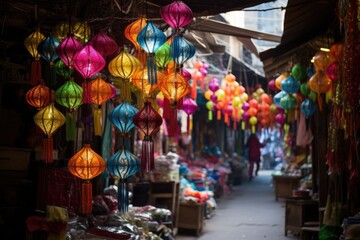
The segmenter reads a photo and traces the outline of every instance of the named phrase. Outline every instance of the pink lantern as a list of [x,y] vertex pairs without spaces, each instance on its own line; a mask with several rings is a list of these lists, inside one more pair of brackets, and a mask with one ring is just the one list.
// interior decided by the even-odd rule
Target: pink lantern
[[286,118],[284,113],[278,113],[275,117],[276,122],[280,125],[280,131],[281,137],[283,133],[283,129],[285,122],[285,120]]
[[56,50],[56,53],[65,64],[67,66],[71,69],[73,69],[73,60],[75,55],[82,47],[81,43],[74,38],[74,36],[69,34],[68,37],[63,40],[59,45]]
[[94,36],[93,37],[91,40],[93,47],[105,58],[115,53],[118,49],[119,48],[115,40],[108,36],[102,28],[99,33]]
[[173,28],[176,29],[183,27],[187,25],[192,21],[193,15],[191,10],[186,4],[181,1],[176,0],[170,4],[163,7],[162,6],[161,13],[161,18],[168,24]]
[[190,115],[194,113],[197,110],[198,106],[196,102],[190,98],[187,98],[183,100],[182,109],[187,115],[187,133],[189,133],[190,127]]
[[220,87],[220,81],[216,78],[212,78],[209,83],[209,88],[212,92],[216,92]]
[[181,74],[188,83],[191,79],[192,78],[191,73],[183,68],[182,67],[180,71],[181,73]]
[[269,81],[268,84],[269,89],[275,92],[277,91],[276,85],[275,84],[275,80],[273,79]]
[[85,46],[85,47],[75,54],[73,61],[74,61],[74,67],[85,79],[89,79],[104,68],[106,63],[104,59],[99,52],[95,50],[91,43]]

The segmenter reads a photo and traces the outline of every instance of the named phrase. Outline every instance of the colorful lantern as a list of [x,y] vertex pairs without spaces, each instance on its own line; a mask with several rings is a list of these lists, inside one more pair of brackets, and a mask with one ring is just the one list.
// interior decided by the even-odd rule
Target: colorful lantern
[[281,91],[276,94],[275,95],[273,98],[274,102],[277,106],[281,106],[280,104],[280,100],[285,96],[288,94],[284,91]]
[[123,135],[131,131],[135,126],[133,122],[133,119],[134,115],[139,111],[128,102],[126,101],[119,104],[119,105],[115,107],[111,114],[111,119],[112,123],[116,126]]
[[92,208],[92,185],[90,180],[101,174],[106,168],[106,164],[103,158],[90,148],[90,144],[85,144],[83,148],[79,151],[72,157],[70,159],[68,163],[68,168],[70,173],[75,176],[83,180],[81,194],[81,209],[83,214],[91,214]]
[[313,91],[319,94],[321,93],[325,93],[331,89],[331,79],[322,71],[317,71],[310,79],[308,83],[308,87]]
[[52,65],[59,57],[58,56],[56,53],[56,50],[60,43],[56,38],[55,36],[51,35],[48,37],[38,45],[38,51],[43,59],[44,59]]
[[154,143],[152,139],[152,135],[158,130],[162,123],[162,118],[152,106],[150,102],[146,101],[144,107],[133,117],[133,121],[136,127],[145,135],[142,144],[142,155],[141,153],[142,170],[148,172],[154,170]]
[[301,108],[301,110],[304,114],[306,118],[307,118],[315,113],[316,109],[316,105],[315,102],[307,98],[301,103],[300,110]]
[[161,13],[160,11],[161,17],[162,19],[173,28],[176,29],[183,27],[184,27],[189,24],[192,20],[193,16],[191,9],[185,4],[181,1],[176,0],[170,4],[165,6],[161,8]]
[[182,109],[187,115],[187,133],[189,133],[190,127],[190,115],[194,113],[197,110],[198,106],[196,102],[190,98],[185,98],[182,105]]
[[280,99],[280,105],[283,109],[287,110],[288,109],[292,109],[296,106],[297,102],[296,96],[295,98],[294,96],[290,94],[286,94],[285,96]]
[[213,101],[210,101],[206,102],[206,107],[209,111],[208,112],[208,120],[212,121],[211,120],[213,119],[213,115],[212,111],[214,110],[214,103]]
[[[149,97],[150,94],[154,92],[154,90],[158,88],[158,84],[150,84],[149,80],[148,79],[148,68],[144,68],[134,73],[132,77],[132,82],[137,88],[141,90],[144,95],[145,98]],[[159,82],[161,82],[163,80],[164,76],[162,73],[158,72],[157,73]]]
[[50,89],[45,85],[43,81],[39,81],[41,82],[29,90],[26,94],[26,100],[28,104],[39,109],[40,109],[48,105],[50,101]]
[[93,114],[94,118],[94,130],[95,136],[101,136],[102,134],[102,114],[101,105],[103,104],[111,98],[113,94],[113,92],[112,88],[110,84],[104,80],[103,80],[101,76],[98,76],[97,78],[93,80],[89,83],[90,87],[90,94],[91,102],[95,105]]
[[115,176],[119,178],[118,185],[118,210],[123,213],[128,211],[129,197],[129,192],[127,178],[128,178],[140,170],[141,164],[140,160],[134,155],[130,152],[123,148],[114,154],[107,162],[107,168],[111,176]]
[[291,71],[291,75],[295,80],[300,82],[304,80],[307,76],[306,70],[303,66],[299,64],[295,64],[292,68]]
[[155,57],[155,53],[166,41],[166,37],[164,33],[151,22],[147,20],[147,23],[144,28],[140,31],[137,37],[137,41],[141,48],[148,54],[147,57],[147,64],[148,72],[149,76],[148,77],[150,84],[156,84],[157,82],[157,75]]
[[69,67],[72,72],[74,65],[74,63],[73,62],[75,54],[82,49],[82,46],[80,42],[75,39],[73,35],[69,34],[68,33],[68,37],[65,38],[60,44],[56,50],[57,55],[59,56],[61,60],[65,63],[65,65]]
[[115,53],[118,49],[119,48],[115,40],[108,36],[105,32],[105,30],[101,29],[100,32],[91,38],[91,42],[93,47],[105,58]]
[[58,60],[55,65],[56,73],[62,77],[66,79],[66,78],[70,78],[72,74],[71,71],[62,60]]
[[182,65],[188,60],[194,56],[196,50],[193,44],[188,41],[180,34],[175,36],[171,43],[170,52],[170,56],[172,57],[176,64],[181,65]]
[[166,68],[172,59],[172,58],[170,54],[170,48],[171,48],[169,44],[168,43],[164,43],[156,52],[155,55],[155,59],[157,67],[162,70],[166,69]]
[[110,62],[108,66],[108,69],[112,76],[122,78],[120,83],[121,85],[121,100],[131,102],[131,92],[129,84],[130,79],[135,72],[141,69],[142,65],[140,61],[135,57],[128,53],[128,50],[125,48],[121,53],[112,60]]
[[34,59],[31,66],[31,76],[30,81],[32,85],[35,85],[38,81],[42,79],[42,77],[41,73],[42,73],[40,61],[40,55],[37,49],[40,43],[45,40],[45,36],[37,30],[36,31],[29,35],[24,41],[24,45]]
[[170,102],[171,104],[175,105],[179,99],[180,99],[186,95],[190,90],[190,86],[187,82],[182,76],[181,74],[175,72],[168,75],[164,77],[164,79],[159,83],[159,87],[161,91],[164,95]]
[[147,21],[145,17],[141,17],[135,21],[131,23],[126,27],[124,32],[125,36],[128,40],[132,42],[132,43],[138,52],[139,50],[140,52],[141,48],[137,40],[138,35],[140,32],[145,26]]
[[255,116],[251,116],[249,120],[249,122],[251,126],[251,132],[254,134],[256,131],[256,125],[258,121],[258,120]]
[[95,50],[92,44],[88,44],[74,55],[74,59],[73,60],[74,64],[74,68],[86,79],[89,79],[99,72],[103,69],[106,63],[104,59],[99,52]]
[[56,90],[55,95],[55,99],[57,103],[67,108],[68,110],[66,113],[66,140],[69,141],[74,141],[76,136],[75,131],[76,127],[76,123],[74,111],[82,104],[82,99],[83,89],[78,84],[74,82],[72,78],[71,79],[67,81],[60,87]]
[[75,39],[81,43],[84,43],[88,41],[88,37],[91,36],[91,31],[90,27],[88,27],[86,22],[74,22],[71,26],[71,30],[69,27],[69,23],[67,22],[61,22],[55,26],[54,33],[55,36],[60,42],[64,40],[68,35],[70,32],[75,38]]
[[295,93],[299,90],[300,86],[300,83],[291,76],[290,76],[286,78],[286,79],[281,82],[281,86],[282,90],[286,92],[287,93],[291,94]]
[[43,158],[46,163],[50,163],[53,162],[53,141],[52,136],[56,130],[62,126],[65,122],[65,118],[61,112],[56,109],[53,103],[50,103],[50,104],[40,110],[39,111],[34,117],[34,121],[36,125],[40,127],[47,137],[43,142],[44,143],[43,150]]

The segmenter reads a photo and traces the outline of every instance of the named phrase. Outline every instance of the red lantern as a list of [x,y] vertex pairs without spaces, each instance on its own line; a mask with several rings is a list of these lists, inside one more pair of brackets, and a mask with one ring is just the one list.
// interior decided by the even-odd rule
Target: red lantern
[[92,185],[90,180],[99,175],[105,170],[106,164],[103,158],[90,148],[90,144],[86,144],[83,148],[72,157],[70,159],[68,163],[68,168],[71,174],[86,181],[82,185],[81,201],[82,205],[82,214],[91,214],[92,208]]
[[142,152],[141,156],[142,166],[142,170],[148,172],[154,170],[154,143],[152,139],[152,135],[158,130],[162,123],[162,118],[152,106],[150,102],[146,101],[144,107],[135,114],[133,118],[134,125],[145,135],[142,144]]
[[118,50],[118,46],[115,40],[110,37],[107,35],[103,29],[91,39],[91,42],[94,48],[105,58],[113,54]]

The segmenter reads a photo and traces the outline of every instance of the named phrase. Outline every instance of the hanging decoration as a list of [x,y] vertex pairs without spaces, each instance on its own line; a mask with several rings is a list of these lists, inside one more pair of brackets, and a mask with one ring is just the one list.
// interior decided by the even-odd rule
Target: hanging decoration
[[157,71],[155,57],[155,53],[166,41],[166,37],[164,33],[150,21],[147,21],[147,23],[144,28],[140,31],[137,37],[137,41],[140,46],[147,54],[147,58],[148,78],[150,84],[157,84]]
[[157,67],[158,68],[160,72],[164,73],[166,70],[169,64],[172,59],[172,57],[170,53],[170,48],[171,50],[170,44],[166,43],[165,43],[156,51],[155,55],[155,59]]
[[54,104],[50,103],[45,107],[38,111],[38,112],[34,117],[34,121],[37,126],[41,128],[41,129],[47,136],[48,137],[44,139],[43,144],[43,159],[45,163],[52,163],[53,161],[53,141],[52,136],[58,128],[60,128],[65,122],[65,118],[61,112],[55,108]]
[[84,214],[91,214],[92,210],[92,184],[90,180],[101,174],[106,168],[106,164],[103,158],[90,148],[90,144],[85,144],[83,148],[79,151],[72,157],[70,159],[68,163],[68,168],[70,173],[75,176],[83,180],[81,192],[81,212]]
[[106,34],[104,29],[101,29],[99,33],[92,37],[90,42],[91,42],[93,47],[102,55],[105,60],[106,58],[106,57],[110,56],[118,51],[118,45],[114,39],[110,37]]
[[[134,73],[132,77],[132,83],[139,89],[140,89],[143,94],[144,99],[146,99],[150,97],[150,93],[151,95],[157,88],[158,90],[158,84],[150,84],[148,77],[148,68],[146,67]],[[162,82],[164,78],[164,76],[162,73],[158,72],[157,71],[157,75],[159,82]]]
[[154,143],[152,139],[152,135],[158,130],[162,123],[162,118],[152,106],[150,102],[146,101],[143,108],[133,117],[133,121],[136,127],[144,134],[144,138],[142,142],[142,150],[141,159],[142,171],[148,172],[154,170]]
[[38,51],[43,59],[49,63],[50,67],[50,73],[49,86],[55,85],[56,75],[55,67],[54,62],[59,58],[56,52],[56,50],[60,43],[59,42],[53,35],[49,35],[51,36],[46,37],[46,39],[40,43],[38,47]]
[[74,38],[73,34],[69,33],[67,37],[61,42],[60,43],[56,50],[57,54],[60,58],[70,70],[72,74],[72,72],[74,67],[74,62],[73,62],[75,54],[82,49],[82,44]]
[[31,65],[31,73],[30,84],[35,85],[38,81],[42,79],[42,74],[41,76],[42,71],[40,61],[40,55],[37,49],[40,43],[45,40],[45,37],[38,29],[31,34],[24,40],[24,45],[34,59]]
[[122,79],[119,80],[115,79],[115,83],[118,82],[120,83],[121,94],[120,95],[121,101],[126,101],[131,102],[130,77],[131,78],[132,77],[134,73],[141,69],[142,65],[140,61],[129,53],[127,48],[125,48],[121,53],[112,60],[110,62],[108,66],[108,69],[112,76],[117,77]]
[[197,110],[198,106],[196,102],[190,98],[185,98],[183,102],[181,110],[182,109],[187,115],[187,132],[189,135],[190,131],[190,115],[194,113]]
[[26,100],[28,104],[38,109],[38,110],[46,106],[50,103],[50,89],[46,86],[42,80],[38,82],[38,84],[29,90],[26,94]]
[[94,105],[94,110],[93,114],[94,118],[94,130],[95,136],[102,136],[102,117],[103,117],[101,105],[103,104],[110,99],[113,95],[113,91],[110,83],[109,83],[104,80],[103,80],[101,75],[99,75],[96,79],[92,80],[89,84],[90,88],[90,95],[91,101]]
[[192,20],[193,16],[192,10],[182,1],[177,0],[172,2],[172,3],[161,8],[161,18],[174,29],[177,30],[182,27],[184,27],[188,25]]

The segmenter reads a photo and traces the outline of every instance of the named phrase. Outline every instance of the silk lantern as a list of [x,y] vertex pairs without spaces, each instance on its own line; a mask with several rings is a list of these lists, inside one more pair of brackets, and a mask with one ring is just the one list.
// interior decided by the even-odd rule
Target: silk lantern
[[133,118],[134,116],[138,111],[139,110],[132,106],[129,102],[125,101],[115,107],[111,114],[110,118],[112,123],[115,125],[123,136],[131,131],[135,126],[133,122]]
[[110,158],[107,162],[107,168],[111,176],[115,176],[119,178],[118,185],[118,210],[123,213],[128,212],[129,198],[129,190],[128,183],[127,179],[140,170],[141,163],[139,159],[133,154],[124,148],[122,148],[112,156]]
[[54,35],[49,35],[45,40],[40,43],[38,47],[38,51],[43,59],[44,59],[49,63],[50,67],[50,74],[49,72],[50,77],[49,84],[51,85],[55,85],[56,75],[56,73],[54,63],[59,57],[56,53],[56,50],[60,43],[59,42]]
[[326,75],[324,71],[317,71],[310,79],[308,83],[308,87],[313,91],[319,94],[321,93],[325,93],[331,89],[331,79]]
[[41,128],[41,129],[47,136],[48,137],[44,139],[43,144],[43,160],[47,163],[52,163],[53,161],[53,141],[52,136],[58,128],[60,128],[65,122],[65,118],[61,112],[55,108],[54,104],[50,102],[50,104],[38,111],[38,112],[34,117],[34,121],[37,126]]
[[206,107],[209,111],[208,112],[208,120],[212,121],[211,120],[213,119],[213,115],[212,111],[214,110],[214,103],[213,101],[210,101],[206,102]]
[[307,98],[301,103],[300,108],[301,110],[304,114],[306,118],[307,118],[315,113],[316,109],[316,105],[315,102],[314,102],[308,98]]
[[26,94],[26,100],[28,104],[39,109],[43,108],[44,107],[49,104],[50,100],[50,89],[45,85],[43,81],[40,81],[37,85],[30,89]]
[[160,72],[164,72],[168,65],[172,59],[170,52],[171,47],[170,46],[168,43],[164,43],[156,52],[155,54],[155,58],[156,64],[159,69]]
[[295,64],[291,69],[291,75],[295,80],[300,82],[304,80],[307,76],[306,69],[300,64]]
[[73,62],[75,54],[82,49],[82,44],[78,41],[76,40],[72,34],[68,34],[68,35],[59,45],[56,50],[56,53],[65,64],[72,71],[74,67],[74,63]]
[[178,100],[185,96],[186,94],[190,92],[190,86],[181,74],[175,72],[167,75],[164,78],[159,84],[159,87],[161,91],[164,95],[170,102],[173,106],[175,106]]
[[280,101],[280,105],[283,109],[287,110],[292,109],[296,106],[297,102],[297,100],[294,96],[290,94],[287,94],[281,98]]
[[144,27],[139,33],[137,37],[137,41],[140,46],[147,54],[147,59],[148,77],[150,84],[157,84],[157,71],[155,57],[155,53],[166,41],[166,37],[164,33],[150,21],[147,21],[147,23]]
[[77,108],[82,104],[82,100],[83,90],[71,77],[71,79],[67,81],[60,87],[56,90],[55,95],[55,99],[57,103],[67,108],[66,117],[66,140],[69,141],[75,141],[75,136],[76,136],[75,132],[76,126],[75,114],[74,113]]
[[179,28],[187,26],[192,20],[193,15],[191,10],[183,1],[179,1],[177,0],[172,2],[172,3],[161,8],[161,18],[174,29],[179,29]]
[[103,158],[90,148],[90,144],[85,144],[83,148],[70,158],[68,165],[69,172],[73,175],[83,180],[81,192],[81,212],[84,214],[91,214],[92,210],[92,185],[90,180],[101,174],[106,168],[106,164]]
[[158,130],[162,123],[162,118],[152,106],[150,102],[146,101],[144,107],[133,117],[133,121],[136,127],[145,135],[142,144],[142,149],[141,160],[142,170],[148,172],[154,170],[154,143],[152,139],[152,135]]
[[40,61],[40,55],[37,49],[40,43],[44,40],[45,40],[45,36],[39,31],[37,30],[30,34],[24,41],[24,45],[34,59],[34,61],[32,61],[31,68],[31,73],[30,84],[35,85],[38,81],[42,79],[42,77],[41,73],[42,73]]
[[131,92],[129,83],[130,79],[135,72],[141,69],[142,65],[140,61],[135,57],[130,54],[129,55],[128,49],[125,48],[123,51],[112,60],[110,62],[108,66],[108,69],[112,76],[121,78],[120,83],[121,94],[120,96],[122,101],[126,101],[131,102]]
[[286,79],[281,82],[281,86],[282,90],[290,94],[296,93],[299,89],[300,87],[300,83],[291,76],[290,76],[286,78]]
[[[148,68],[146,67],[134,73],[132,77],[132,83],[143,93],[144,97],[145,98],[146,98],[150,97],[150,94],[153,93],[155,89],[158,89],[158,84],[150,84],[148,77]],[[159,82],[160,82],[163,80],[164,76],[162,73],[158,72],[157,73],[157,74]]]
[[104,59],[101,54],[94,49],[91,43],[88,43],[87,45],[75,54],[74,59],[74,68],[83,76],[85,80],[83,83],[83,103],[87,103],[91,104],[92,103],[90,93],[90,86],[88,81],[96,74],[102,70],[105,66],[106,63]]
[[256,131],[256,125],[258,121],[259,120],[255,117],[257,116],[251,116],[249,120],[249,122],[251,126],[251,132],[254,134]]
[[274,99],[273,97],[274,102],[277,106],[281,106],[280,104],[280,100],[286,95],[288,94],[284,91],[279,91],[276,95],[275,93]]
[[184,38],[182,34],[180,34],[175,36],[171,43],[170,50],[170,55],[175,62],[177,64],[181,66],[182,65],[188,60],[194,56],[196,51],[195,46]]
[[190,98],[186,98],[183,102],[182,106],[182,110],[187,114],[187,131],[188,135],[190,131],[190,115],[194,113],[197,110],[198,106],[196,102]]
[[95,105],[93,114],[94,120],[94,132],[95,136],[101,136],[102,134],[102,114],[101,105],[103,104],[111,98],[113,94],[113,92],[112,88],[109,83],[104,80],[103,80],[101,76],[99,76],[95,79],[94,79],[89,83],[90,87],[90,94],[91,102]]
[[55,63],[55,68],[56,74],[57,74],[63,78],[70,78],[72,74],[71,71],[61,59],[59,60]]
[[118,49],[118,45],[114,39],[110,37],[106,34],[104,29],[101,29],[100,32],[91,38],[91,42],[93,47],[105,58],[115,53]]
[[141,17],[135,21],[131,23],[125,28],[124,33],[125,37],[132,43],[137,51],[140,51],[141,49],[141,48],[137,40],[137,37],[140,32],[145,26],[147,21],[145,17]]

